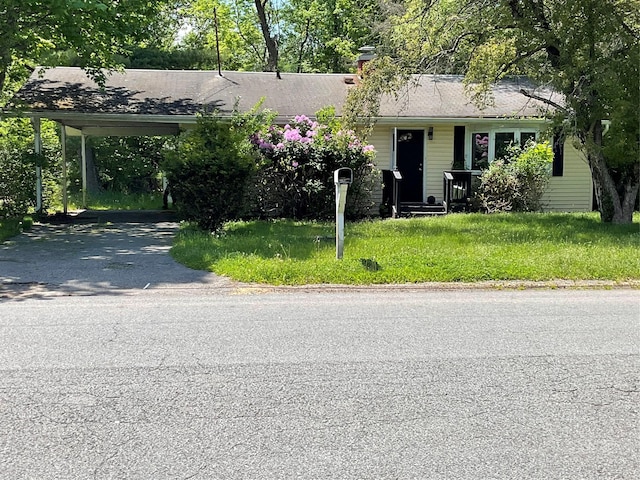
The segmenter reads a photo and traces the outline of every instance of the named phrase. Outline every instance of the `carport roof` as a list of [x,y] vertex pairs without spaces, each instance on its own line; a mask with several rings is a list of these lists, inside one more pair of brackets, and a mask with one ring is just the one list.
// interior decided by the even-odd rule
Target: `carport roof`
[[[277,112],[279,120],[285,121],[299,114],[311,115],[329,105],[335,106],[337,115],[341,114],[349,88],[353,88],[356,81],[353,74],[310,74],[282,73],[279,78],[272,72],[238,72],[226,71],[220,76],[217,71],[151,70],[131,69],[109,75],[103,89],[89,78],[82,69],[73,67],[58,67],[47,69],[36,69],[14,98],[13,108],[21,107],[27,116],[48,118],[89,135],[132,135],[176,133],[181,125],[194,123],[198,112],[217,109],[222,115],[231,113],[236,103],[239,111],[247,111],[264,98],[263,107]],[[520,91],[524,88],[558,103],[559,96],[547,90],[537,90],[523,78],[506,79],[493,87],[493,102],[482,109],[470,101],[465,92],[461,77],[452,75],[426,75],[418,77],[396,97],[384,97],[381,103],[380,120],[386,123],[404,123],[419,120],[447,121],[469,119],[543,117],[548,109],[544,103],[524,96]]]

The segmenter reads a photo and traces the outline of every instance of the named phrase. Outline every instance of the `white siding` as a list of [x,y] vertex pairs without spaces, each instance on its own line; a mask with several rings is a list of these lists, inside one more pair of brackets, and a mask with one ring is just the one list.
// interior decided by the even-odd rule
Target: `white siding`
[[[391,169],[392,159],[392,143],[393,127],[376,127],[370,136],[367,141],[375,147],[376,153],[374,162],[377,168],[381,170],[387,170]],[[371,215],[377,215],[379,207],[382,202],[382,183],[372,192],[372,199],[374,204],[371,211]],[[382,182],[382,175],[380,179]]]
[[426,179],[425,198],[431,195],[435,197],[437,201],[442,201],[444,193],[443,188],[443,172],[447,170],[451,170],[453,162],[454,134],[454,125],[435,125],[433,128],[433,140],[427,140],[426,145]]
[[591,172],[584,155],[579,151],[573,147],[571,138],[565,142],[564,159],[564,174],[560,177],[552,177],[543,199],[545,210],[566,212],[577,211],[592,211],[592,199],[593,193]]

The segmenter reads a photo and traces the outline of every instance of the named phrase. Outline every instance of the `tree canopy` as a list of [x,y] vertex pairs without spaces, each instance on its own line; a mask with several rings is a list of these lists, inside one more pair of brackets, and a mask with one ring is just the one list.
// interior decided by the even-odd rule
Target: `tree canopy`
[[[640,137],[640,0],[582,0],[578,2],[559,0],[407,0],[386,2],[389,9],[381,38],[386,41],[380,50],[388,55],[381,59],[381,75],[388,75],[390,63],[396,71],[406,73],[463,73],[471,94],[477,102],[492,101],[487,96],[490,84],[508,75],[526,75],[539,84],[551,87],[565,96],[562,105],[555,104],[558,124],[574,137],[590,166],[601,216],[604,221],[630,222],[640,183],[639,141]],[[371,75],[369,82],[376,83],[376,75]],[[523,89],[523,95],[532,95]]]
[[5,92],[7,83],[23,77],[26,69],[42,63],[49,52],[72,50],[76,54],[80,64],[98,80],[104,79],[103,69],[116,68],[120,63],[118,54],[124,54],[141,40],[152,36],[152,25],[165,2],[141,0],[3,0],[0,8],[0,92]]

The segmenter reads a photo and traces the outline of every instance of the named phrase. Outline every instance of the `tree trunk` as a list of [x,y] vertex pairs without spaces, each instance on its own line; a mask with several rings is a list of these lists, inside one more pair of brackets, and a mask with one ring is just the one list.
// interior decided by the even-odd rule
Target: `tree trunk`
[[268,23],[265,6],[269,0],[255,0],[254,2],[256,6],[258,16],[267,51],[267,62],[263,70],[271,72],[278,70],[278,46],[275,38],[271,36],[270,27]]
[[635,203],[640,187],[640,166],[637,162],[631,167],[629,173],[621,184],[622,195],[618,189],[602,152],[602,129],[601,122],[597,121],[590,133],[591,138],[587,141],[593,145],[584,145],[592,175],[598,208],[602,222],[618,224],[627,224],[632,223]]
[[6,83],[7,73],[9,68],[11,64],[11,53],[7,50],[2,50],[0,53],[0,98],[1,100],[1,95],[4,89],[5,81]]

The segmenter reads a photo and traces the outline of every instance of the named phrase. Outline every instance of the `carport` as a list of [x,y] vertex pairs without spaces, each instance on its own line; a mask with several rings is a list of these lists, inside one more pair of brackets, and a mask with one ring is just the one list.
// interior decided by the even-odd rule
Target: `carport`
[[[6,114],[30,118],[35,132],[35,153],[42,153],[41,119],[53,120],[60,125],[63,163],[63,208],[67,214],[67,169],[66,136],[81,137],[81,164],[83,203],[86,207],[87,179],[87,138],[99,136],[152,136],[175,135],[197,122],[198,113],[215,111],[224,116],[231,116],[234,110],[247,111],[262,102],[261,107],[279,113],[275,121],[283,122],[297,115],[313,116],[319,110],[329,105],[334,105],[339,116],[350,84],[341,74],[280,74],[261,72],[236,72],[198,71],[126,70],[109,75],[104,86],[100,86],[81,69],[73,67],[58,67],[47,69],[36,69],[27,82],[16,94]],[[42,167],[37,167],[36,210],[42,210]]]

